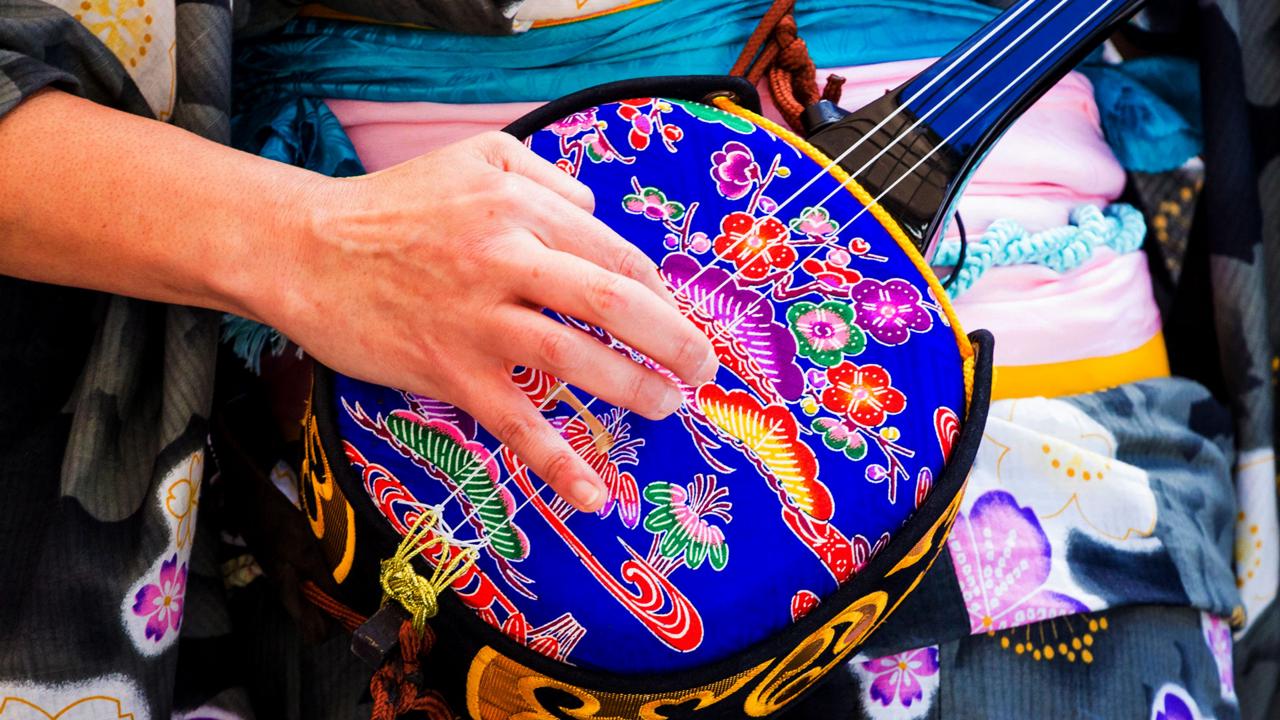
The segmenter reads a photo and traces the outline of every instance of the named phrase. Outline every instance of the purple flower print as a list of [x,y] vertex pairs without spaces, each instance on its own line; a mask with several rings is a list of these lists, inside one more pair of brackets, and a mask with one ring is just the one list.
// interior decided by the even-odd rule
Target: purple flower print
[[181,624],[187,576],[187,566],[178,562],[177,554],[162,563],[158,582],[144,585],[136,594],[132,610],[135,615],[148,618],[145,627],[145,636],[152,641],[160,641],[169,630],[178,631]]
[[1050,574],[1052,549],[1033,511],[1018,505],[1013,495],[1003,491],[990,491],[979,497],[968,514],[961,513],[947,542],[971,622],[971,632],[978,633],[1017,627],[1053,617],[1088,611],[1087,607],[1073,598],[1044,588]]
[[806,371],[805,377],[810,387],[815,390],[822,390],[828,385],[824,369],[812,368]]
[[1230,628],[1227,622],[1217,616],[1202,611],[1201,615],[1204,640],[1214,659],[1218,670],[1220,686],[1220,694],[1227,699],[1235,699],[1233,663],[1233,641]]
[[857,661],[859,674],[870,681],[868,689],[869,697],[885,707],[896,705],[906,708],[924,699],[926,687],[936,685],[938,669],[938,648],[933,646],[864,661]]
[[856,324],[882,344],[890,346],[900,345],[908,340],[911,331],[924,332],[932,328],[932,317],[920,303],[922,294],[906,280],[894,279],[883,282],[865,277],[851,289],[851,299],[856,312]]
[[645,187],[634,193],[625,195],[623,199],[624,210],[629,213],[643,215],[649,219],[663,221],[677,221],[685,215],[685,206],[678,202],[668,200],[663,192],[654,187]]
[[555,134],[562,137],[571,137],[593,127],[596,121],[596,108],[590,108],[574,113],[552,123],[548,128]]
[[750,149],[735,140],[725,143],[722,150],[713,152],[711,174],[716,181],[720,193],[727,199],[736,200],[746,196],[754,183],[760,181],[762,175],[760,166],[756,163]]
[[1152,708],[1154,720],[1201,720],[1201,715],[1195,702],[1182,689],[1172,685],[1166,685],[1157,693],[1156,700]]

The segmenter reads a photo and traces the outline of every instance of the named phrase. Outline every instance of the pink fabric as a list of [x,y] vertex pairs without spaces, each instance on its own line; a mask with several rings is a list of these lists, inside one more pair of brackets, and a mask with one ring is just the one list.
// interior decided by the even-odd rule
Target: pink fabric
[[403,103],[331,99],[326,102],[345,129],[366,169],[373,172],[392,166],[457,141],[488,131],[499,130],[513,120],[539,106],[538,102],[487,104],[447,104],[427,102],[409,102]]
[[[1120,256],[1105,249],[1089,264],[1063,275],[1042,267],[994,268],[955,304],[965,327],[991,329],[998,339],[995,358],[1000,365],[1042,364],[1108,355],[1131,350],[1150,339],[1161,326],[1143,254]],[[1070,209],[1085,203],[1104,206],[1121,194],[1125,174],[1103,138],[1091,85],[1084,76],[1072,72],[1021,117],[986,158],[967,187],[959,208],[969,233],[980,235],[995,218],[1010,218],[1032,232],[1067,224]],[[422,102],[406,103],[330,100],[328,105],[342,123],[367,169],[374,172],[484,131],[495,130],[538,106],[539,102],[457,105]],[[846,77],[842,105],[858,108],[911,77],[932,61],[917,60],[818,71],[820,80],[832,72]],[[760,88],[767,116],[780,121],[764,87]]]
[[[1070,73],[1021,116],[982,162],[966,189],[958,208],[969,233],[981,234],[997,218],[1013,219],[1032,232],[1067,224],[1069,210],[1084,203],[1104,206],[1119,196],[1125,183],[1124,172],[1103,137],[1091,83],[1080,73]],[[831,72],[845,77],[841,105],[848,108],[860,107],[882,96],[928,66],[934,60],[926,59],[818,71],[820,84]],[[777,114],[770,106],[766,114]],[[768,103],[767,91],[761,94]]]
[[1144,253],[1118,254],[1107,248],[1098,249],[1094,258],[1080,268],[1061,274],[1044,267],[1027,265],[992,268],[972,289],[953,302],[956,312],[964,328],[986,328],[996,337],[995,365],[1035,365],[1114,355],[1134,350],[1153,338],[1161,328],[1161,319],[1153,294],[1147,259]]
[[[959,207],[969,233],[982,233],[994,218],[1012,218],[1032,232],[1066,224],[1071,208],[1088,203],[1103,206],[1120,195],[1125,174],[1103,138],[1090,83],[1084,76],[1072,72],[1023,115],[982,163],[967,188]],[[481,132],[497,129],[539,105],[535,102],[459,105],[422,102],[392,103],[330,99],[329,106],[342,123],[367,169],[374,172]],[[911,77],[929,64],[931,60],[913,60],[865,66],[819,70],[819,79],[836,72],[846,78],[842,106],[858,108]],[[761,92],[767,117],[781,120],[762,85]]]

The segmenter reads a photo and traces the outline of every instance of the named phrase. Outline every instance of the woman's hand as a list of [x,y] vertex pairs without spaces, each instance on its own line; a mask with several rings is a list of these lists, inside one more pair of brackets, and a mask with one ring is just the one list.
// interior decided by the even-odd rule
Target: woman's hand
[[281,330],[321,362],[345,374],[447,401],[470,413],[552,487],[582,510],[596,510],[605,498],[601,481],[511,380],[512,365],[531,366],[649,418],[659,419],[677,410],[683,396],[672,382],[574,329],[540,314],[542,306],[599,326],[693,385],[712,379],[718,363],[709,340],[678,312],[653,262],[590,214],[594,203],[590,190],[503,133],[487,133],[375,174],[343,180],[318,179],[302,197],[303,232],[290,242],[285,274],[266,285],[280,291],[249,305],[255,314]]
[[29,98],[0,121],[0,274],[236,313],[274,325],[322,362],[344,373],[451,402],[470,413],[558,491],[581,509],[595,509],[604,500],[601,482],[509,379],[512,364],[536,367],[613,403],[657,419],[676,409],[681,397],[670,381],[537,311],[544,306],[600,326],[692,384],[711,378],[717,365],[709,341],[676,311],[649,259],[589,215],[592,193],[510,137],[492,132],[373,175],[339,181],[227,148],[164,124],[114,111],[53,89]]

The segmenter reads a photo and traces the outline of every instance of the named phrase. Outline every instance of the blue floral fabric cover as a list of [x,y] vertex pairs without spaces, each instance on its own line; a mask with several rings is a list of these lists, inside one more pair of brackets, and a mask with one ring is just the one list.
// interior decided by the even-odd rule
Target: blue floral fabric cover
[[[441,508],[440,530],[458,543],[486,541],[475,569],[453,584],[462,599],[485,619],[540,652],[573,664],[622,673],[669,671],[706,664],[767,638],[819,603],[887,543],[931,490],[964,415],[965,394],[957,332],[916,266],[870,211],[802,151],[746,119],[704,105],[648,98],[600,106],[565,118],[529,138],[531,149],[593,187],[598,216],[654,259],[686,313],[713,339],[723,366],[713,384],[685,388],[685,405],[675,416],[654,423],[567,388],[539,372],[517,367],[515,380],[605,480],[611,495],[599,514],[576,513],[470,418],[444,403],[343,377],[336,379],[335,406],[347,454],[381,512],[403,533],[426,506]],[[603,331],[560,317],[640,362],[652,363]]]

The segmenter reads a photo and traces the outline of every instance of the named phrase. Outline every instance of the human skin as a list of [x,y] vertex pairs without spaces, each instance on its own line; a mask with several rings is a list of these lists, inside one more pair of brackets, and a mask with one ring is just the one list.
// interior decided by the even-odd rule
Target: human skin
[[0,274],[235,313],[276,327],[319,361],[346,375],[448,401],[470,413],[565,498],[582,510],[595,510],[605,501],[603,483],[509,379],[513,364],[540,368],[605,400],[657,420],[677,410],[682,397],[672,381],[539,312],[543,306],[600,326],[693,385],[708,381],[719,367],[711,344],[679,311],[650,259],[590,215],[591,191],[500,132],[481,135],[388,169],[358,178],[334,179],[227,148],[174,127],[106,108],[59,91],[47,90],[25,101],[0,120]]

